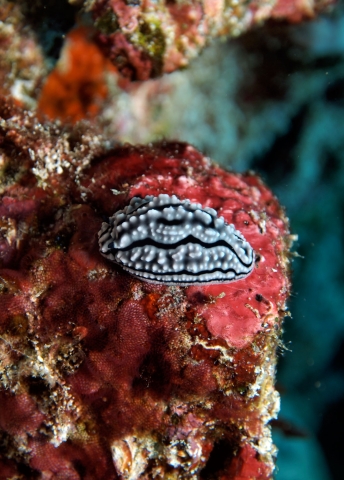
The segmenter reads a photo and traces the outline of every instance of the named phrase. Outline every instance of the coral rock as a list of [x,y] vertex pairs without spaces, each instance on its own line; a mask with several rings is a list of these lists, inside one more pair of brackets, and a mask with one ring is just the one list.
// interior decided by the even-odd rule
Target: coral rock
[[186,66],[192,58],[196,57],[204,46],[215,37],[222,36],[235,37],[253,27],[269,19],[282,19],[294,22],[313,17],[316,13],[334,3],[334,0],[316,0],[312,2],[305,0],[265,0],[257,2],[256,0],[239,0],[231,2],[224,2],[220,0],[193,0],[145,2],[136,1],[128,2],[121,0],[84,0],[86,10],[91,11],[95,21],[95,26],[99,29],[98,41],[107,54],[124,76],[134,80],[145,80]]
[[10,95],[15,99],[17,103],[28,108],[34,108],[36,105],[37,92],[47,72],[43,54],[39,46],[34,32],[25,21],[25,16],[22,12],[20,6],[15,2],[11,2],[2,0],[0,3],[0,96]]
[[[191,146],[179,143],[165,143],[144,147],[119,147],[101,156],[96,148],[92,151],[87,143],[97,143],[97,137],[73,134],[55,135],[53,130],[35,131],[33,117],[22,118],[9,109],[3,109],[0,135],[8,173],[2,177],[1,197],[0,342],[0,436],[1,440],[0,477],[92,479],[270,479],[274,466],[274,448],[268,423],[278,412],[279,396],[274,387],[276,352],[289,289],[287,252],[290,244],[287,220],[275,197],[256,175],[229,173],[214,165]],[[124,207],[132,196],[157,195],[161,193],[174,194],[212,208],[243,233],[256,252],[256,265],[251,275],[239,281],[220,285],[183,287],[149,284],[135,278],[100,255],[97,237],[103,219]],[[57,150],[63,161],[59,166],[48,161]]]

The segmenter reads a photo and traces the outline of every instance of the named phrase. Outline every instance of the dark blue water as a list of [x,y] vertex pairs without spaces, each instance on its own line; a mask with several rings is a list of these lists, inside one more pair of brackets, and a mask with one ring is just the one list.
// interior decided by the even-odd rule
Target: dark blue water
[[[251,165],[261,171],[282,202],[286,206],[292,229],[299,237],[294,249],[300,256],[293,260],[293,288],[289,306],[293,316],[285,321],[284,342],[289,349],[280,360],[278,374],[278,386],[281,392],[282,406],[280,414],[281,428],[274,428],[274,438],[279,450],[276,479],[281,480],[339,480],[343,478],[342,454],[344,447],[344,314],[343,306],[344,298],[344,54],[344,18],[339,10],[334,15],[322,18],[309,25],[294,28],[291,37],[295,39],[286,49],[304,49],[304,60],[299,61],[299,69],[290,73],[303,99],[294,115],[290,119],[288,131],[276,138],[268,151],[254,159]],[[307,99],[306,91],[314,91]]]

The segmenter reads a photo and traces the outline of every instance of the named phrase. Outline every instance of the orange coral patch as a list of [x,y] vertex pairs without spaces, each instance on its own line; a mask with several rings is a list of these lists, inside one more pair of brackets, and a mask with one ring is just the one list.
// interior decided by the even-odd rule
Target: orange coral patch
[[84,27],[79,27],[68,34],[61,56],[56,66],[49,76],[42,90],[38,105],[38,114],[53,119],[60,119],[74,123],[82,119],[95,117],[99,112],[108,94],[108,88],[106,82],[106,72],[116,70],[103,55],[92,39],[90,30]]

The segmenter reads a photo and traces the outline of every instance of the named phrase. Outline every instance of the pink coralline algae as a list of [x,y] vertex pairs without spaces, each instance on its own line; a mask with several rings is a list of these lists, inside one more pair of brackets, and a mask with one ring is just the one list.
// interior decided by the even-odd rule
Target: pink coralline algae
[[84,8],[92,13],[98,33],[98,42],[124,77],[136,80],[144,80],[187,66],[191,59],[195,58],[206,44],[217,36],[229,36],[234,37],[270,19],[296,22],[314,17],[318,12],[333,4],[335,0],[317,0],[310,2],[306,0],[234,0],[226,3],[221,0],[182,0],[177,2],[162,0],[156,1],[92,0],[84,0]]
[[[287,220],[275,197],[255,174],[235,174],[224,171],[189,145],[181,143],[162,143],[145,147],[122,146],[105,153],[97,136],[86,131],[57,131],[52,127],[43,127],[30,115],[24,116],[10,107],[2,106],[0,140],[3,157],[0,211],[0,373],[0,478],[99,479],[172,479],[263,480],[272,478],[275,451],[268,422],[278,413],[279,396],[274,387],[276,353],[289,290],[288,270],[290,238]],[[241,232],[255,251],[255,268],[247,278],[228,284],[183,287],[151,284],[135,278],[102,257],[99,251],[97,235],[103,220],[125,206],[132,197],[157,196],[162,193],[173,194],[214,209]],[[89,143],[99,145],[92,150]]]

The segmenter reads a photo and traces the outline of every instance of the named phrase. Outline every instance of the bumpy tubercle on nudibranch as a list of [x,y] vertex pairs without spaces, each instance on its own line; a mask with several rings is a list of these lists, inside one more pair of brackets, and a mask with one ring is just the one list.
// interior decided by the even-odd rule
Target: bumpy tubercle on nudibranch
[[187,200],[181,200],[175,195],[160,194],[156,197],[147,195],[144,199],[137,197],[132,198],[128,206],[118,211],[110,218],[108,223],[104,222],[98,234],[101,255],[118,264],[131,274],[147,282],[186,286],[190,285],[226,283],[242,279],[249,275],[253,269],[255,257],[253,249],[240,232],[235,229],[234,225],[226,223],[223,217],[218,217],[215,210]]

